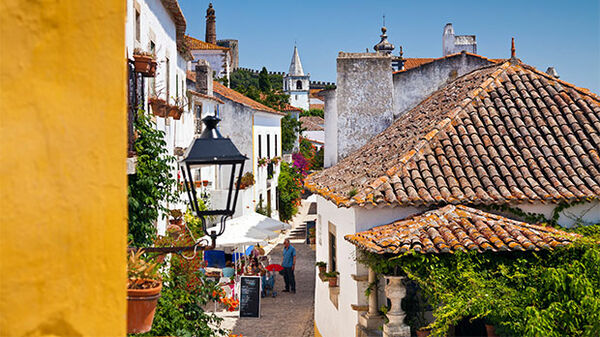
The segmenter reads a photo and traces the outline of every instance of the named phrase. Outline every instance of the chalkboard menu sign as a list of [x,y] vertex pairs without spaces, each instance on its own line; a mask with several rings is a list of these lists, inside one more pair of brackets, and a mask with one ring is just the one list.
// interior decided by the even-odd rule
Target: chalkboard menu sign
[[260,304],[261,278],[258,276],[242,276],[240,282],[240,305],[239,311],[240,317],[260,317]]

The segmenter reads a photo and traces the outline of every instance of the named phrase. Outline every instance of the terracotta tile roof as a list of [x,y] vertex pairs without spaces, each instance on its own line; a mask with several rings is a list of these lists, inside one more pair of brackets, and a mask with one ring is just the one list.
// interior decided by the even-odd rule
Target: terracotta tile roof
[[447,205],[447,206],[386,225],[375,227],[369,230],[345,236],[345,239],[362,249],[376,254],[399,254],[411,251],[434,254],[455,252],[460,250],[465,251],[491,252],[508,251],[529,251],[548,250],[569,244],[581,236],[577,234],[570,233],[547,226],[529,224],[461,205]]
[[298,118],[303,126],[301,127],[307,131],[323,131],[325,127],[321,126],[324,125],[324,119],[320,117],[316,116],[307,116],[303,117]]
[[224,104],[224,101],[216,97],[200,93],[192,90],[187,90],[193,95],[203,98],[213,100],[221,104]]
[[222,96],[225,98],[251,108],[259,111],[281,115],[285,116],[286,114],[275,110],[260,103],[251,99],[248,97],[232,89],[228,88],[220,83],[214,80],[213,85],[213,92]]
[[334,166],[309,176],[306,182],[307,187],[341,206],[376,204],[383,205],[418,205],[474,203],[479,204],[499,204],[531,202],[558,202],[600,198],[600,98],[586,89],[582,89],[548,75],[518,61],[507,61],[476,70],[457,79],[436,92],[398,119],[388,128]]
[[214,44],[202,41],[187,35],[186,34],[185,39],[189,49],[192,50],[229,50],[229,48],[224,47]]
[[187,72],[186,70],[186,75],[187,79],[192,80],[190,81],[195,82],[196,78],[196,73],[193,71],[188,70]]
[[286,104],[284,108],[283,107],[282,111],[290,112],[288,111],[295,111],[302,112],[302,109],[292,106],[288,104]]
[[314,98],[321,99],[321,98],[318,94],[319,92],[323,90],[324,89],[309,89],[309,98]]
[[309,109],[317,109],[324,110],[324,104],[309,104]]
[[[461,53],[457,53],[448,55],[438,58],[405,58],[404,69],[399,71],[395,71],[394,74],[402,72],[428,64],[438,60],[454,57],[461,55]],[[505,61],[505,59],[489,59],[483,56],[471,53],[465,52],[465,54],[495,63],[499,63]]]

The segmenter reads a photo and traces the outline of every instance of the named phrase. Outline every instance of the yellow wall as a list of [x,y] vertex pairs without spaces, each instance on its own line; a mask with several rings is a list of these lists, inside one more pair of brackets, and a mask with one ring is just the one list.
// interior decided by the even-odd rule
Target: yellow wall
[[93,335],[110,336],[125,335],[126,329],[126,112],[126,68],[124,48],[125,1],[119,0],[1,0],[0,5],[0,323],[0,335],[18,336],[55,335]]

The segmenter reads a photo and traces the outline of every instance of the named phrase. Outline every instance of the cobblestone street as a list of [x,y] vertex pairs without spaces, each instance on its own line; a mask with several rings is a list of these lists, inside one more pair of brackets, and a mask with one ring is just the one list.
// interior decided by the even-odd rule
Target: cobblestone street
[[[232,334],[241,334],[246,337],[274,337],[278,336],[301,337],[314,337],[314,327],[313,323],[314,309],[315,254],[310,245],[305,244],[305,221],[314,219],[313,215],[308,215],[309,205],[305,200],[298,215],[293,219],[293,227],[289,236],[292,245],[296,248],[297,256],[295,275],[296,283],[296,294],[282,292],[285,284],[282,276],[277,273],[275,287],[278,294],[276,298],[268,297],[261,299],[261,318],[251,318],[225,317],[224,328],[233,329]],[[281,264],[283,246],[282,241],[268,253],[273,263]]]

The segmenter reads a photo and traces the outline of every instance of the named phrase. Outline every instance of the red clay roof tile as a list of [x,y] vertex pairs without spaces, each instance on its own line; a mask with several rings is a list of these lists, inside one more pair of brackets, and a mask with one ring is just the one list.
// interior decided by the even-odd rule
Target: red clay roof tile
[[[455,80],[400,117],[387,129],[334,166],[307,177],[306,186],[341,206],[363,206],[367,204],[392,205],[417,205],[474,203],[497,204],[532,202],[557,202],[600,198],[600,99],[595,94],[550,76],[522,63],[507,61],[476,70]],[[373,187],[371,183],[384,176],[390,182]],[[350,198],[351,190],[359,192]]]
[[405,219],[396,221],[390,224],[376,227],[369,230],[345,236],[345,239],[361,249],[378,254],[401,254],[411,251],[434,254],[476,250],[477,252],[519,251],[551,249],[569,244],[581,236],[546,226],[529,224],[461,205],[447,205],[447,206]]
[[248,97],[232,89],[228,88],[220,83],[214,80],[213,85],[213,91],[218,94],[229,100],[236,102],[256,110],[269,113],[286,116],[286,114],[275,110],[260,103],[251,99]]

